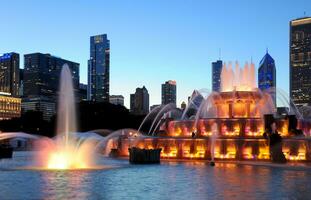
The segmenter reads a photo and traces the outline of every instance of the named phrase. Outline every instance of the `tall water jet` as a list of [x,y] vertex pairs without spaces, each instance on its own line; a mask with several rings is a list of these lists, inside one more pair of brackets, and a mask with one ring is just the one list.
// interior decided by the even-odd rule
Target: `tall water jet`
[[70,70],[67,64],[65,64],[62,69],[60,76],[60,86],[58,104],[57,127],[57,131],[56,142],[48,148],[44,149],[42,156],[47,158],[47,160],[44,167],[51,169],[71,169],[88,168],[90,163],[90,153],[93,145],[91,140],[86,141],[82,144],[77,140],[76,135],[76,124],[75,103],[75,99],[72,80],[72,75]]
[[57,134],[58,138],[57,138],[59,145],[63,145],[67,148],[69,144],[69,139],[70,141],[69,134],[71,133],[75,133],[76,131],[76,115],[75,100],[73,87],[72,78],[71,72],[67,64],[65,64],[62,69],[60,76],[60,86],[58,102],[57,125]]

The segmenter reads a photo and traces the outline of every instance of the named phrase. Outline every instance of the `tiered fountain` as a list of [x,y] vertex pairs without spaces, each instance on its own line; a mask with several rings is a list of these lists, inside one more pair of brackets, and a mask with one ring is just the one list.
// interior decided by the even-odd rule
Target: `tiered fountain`
[[[211,93],[205,97],[198,92],[193,97],[188,106],[197,107],[195,114],[187,118],[187,113],[183,113],[181,118],[173,118],[167,115],[174,109],[167,110],[169,106],[163,106],[157,109],[156,121],[157,126],[146,134],[152,136],[139,137],[133,142],[131,142],[131,146],[148,149],[162,148],[161,157],[172,159],[209,159],[230,160],[270,160],[270,153],[268,141],[262,136],[268,124],[264,116],[272,115],[276,116],[276,109],[269,92],[262,91],[256,88],[255,71],[254,64],[245,64],[244,68],[240,68],[237,62],[234,68],[234,70],[230,62],[228,66],[224,65],[221,75],[221,91]],[[300,136],[295,135],[296,126],[295,119],[298,118],[298,129],[307,130],[309,126],[305,126],[299,115],[290,115],[288,116],[277,117],[277,128],[283,139],[283,152],[287,160],[292,161],[311,161],[311,144],[308,138],[308,132],[304,131],[304,135]],[[123,137],[118,143],[118,147],[122,155],[126,156],[130,141],[127,137]],[[291,113],[297,114],[297,110],[293,107],[289,107]]]

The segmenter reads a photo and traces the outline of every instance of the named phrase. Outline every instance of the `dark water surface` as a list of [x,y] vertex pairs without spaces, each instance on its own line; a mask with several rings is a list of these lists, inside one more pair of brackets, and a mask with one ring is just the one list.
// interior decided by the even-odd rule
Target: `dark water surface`
[[127,160],[116,160],[104,158],[100,158],[103,164],[113,166],[111,169],[93,170],[59,171],[30,170],[16,169],[30,162],[31,153],[20,152],[14,154],[14,160],[0,160],[0,199],[117,199],[185,199],[189,200],[194,199],[311,199],[311,168],[283,167],[277,167],[272,165],[262,166],[244,165],[217,163],[215,167],[210,167],[207,163],[201,162],[163,162],[159,165],[129,165]]

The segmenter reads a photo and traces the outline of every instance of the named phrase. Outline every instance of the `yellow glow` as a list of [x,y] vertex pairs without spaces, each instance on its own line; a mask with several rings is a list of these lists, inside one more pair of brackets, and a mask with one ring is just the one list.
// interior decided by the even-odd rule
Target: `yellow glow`
[[75,159],[74,155],[69,152],[63,151],[61,152],[52,153],[49,157],[48,164],[48,169],[80,169],[88,167],[82,161],[82,159]]

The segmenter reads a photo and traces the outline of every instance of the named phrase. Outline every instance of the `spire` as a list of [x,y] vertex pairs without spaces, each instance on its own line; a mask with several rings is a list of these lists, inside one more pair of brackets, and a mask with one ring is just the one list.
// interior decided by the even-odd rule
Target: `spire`
[[266,47],[266,54],[268,54],[268,47]]

